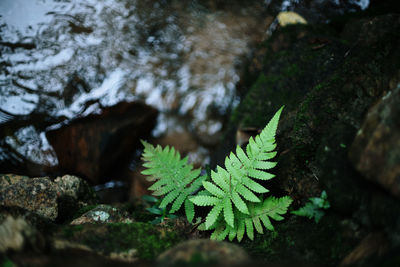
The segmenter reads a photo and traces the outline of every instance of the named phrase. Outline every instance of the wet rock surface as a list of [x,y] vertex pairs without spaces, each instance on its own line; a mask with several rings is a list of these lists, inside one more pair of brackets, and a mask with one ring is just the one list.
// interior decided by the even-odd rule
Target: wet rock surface
[[109,180],[114,170],[128,163],[132,153],[139,147],[139,139],[149,135],[155,124],[157,114],[156,110],[144,104],[137,102],[130,103],[122,102],[112,107],[106,108],[99,114],[77,119],[58,129],[46,132],[46,136],[53,147],[58,157],[60,171],[75,174],[85,178],[92,183],[97,184]]

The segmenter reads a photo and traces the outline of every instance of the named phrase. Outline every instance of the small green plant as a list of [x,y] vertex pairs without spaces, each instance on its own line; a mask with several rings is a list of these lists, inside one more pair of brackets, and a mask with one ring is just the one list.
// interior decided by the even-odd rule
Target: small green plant
[[150,208],[146,208],[146,210],[155,215],[157,215],[155,219],[151,221],[151,224],[158,224],[164,222],[165,220],[178,218],[177,217],[177,216],[173,214],[170,214],[166,208],[160,208],[159,206],[161,201],[157,198],[153,196],[146,195],[142,196],[142,199],[150,204],[151,202],[152,206]]
[[142,159],[146,162],[142,165],[148,169],[142,171],[142,174],[149,175],[153,178],[149,179],[156,182],[148,189],[154,191],[152,195],[159,196],[165,196],[158,207],[164,209],[172,202],[172,206],[169,212],[174,213],[181,208],[182,204],[184,204],[186,215],[189,222],[192,222],[194,215],[194,204],[189,200],[188,196],[199,189],[206,178],[206,176],[200,176],[200,169],[193,169],[193,165],[187,163],[188,159],[187,157],[181,159],[180,153],[173,148],[168,146],[163,149],[160,146],[154,147],[150,144],[142,140],[144,147],[144,152],[142,155]]
[[328,209],[330,207],[330,203],[327,199],[327,195],[326,191],[322,191],[321,196],[319,197],[313,197],[309,198],[309,202],[306,203],[304,207],[301,207],[300,209],[290,212],[293,214],[306,217],[310,219],[314,218],[315,222],[318,223],[325,213],[324,214],[324,209]]
[[[227,237],[232,241],[235,237],[241,242],[245,232],[250,239],[254,240],[254,229],[259,233],[263,234],[263,226],[270,231],[274,229],[270,219],[279,221],[285,219],[281,216],[286,213],[289,206],[293,200],[287,196],[279,198],[264,195],[270,191],[254,180],[264,181],[274,178],[274,175],[266,171],[275,167],[277,163],[271,160],[276,156],[275,147],[276,149],[275,136],[279,120],[283,107],[276,112],[276,113],[264,129],[255,138],[251,138],[244,151],[239,145],[236,149],[236,154],[232,153],[226,157],[224,167],[217,166],[216,171],[211,171],[211,175],[200,175],[200,169],[193,170],[193,166],[187,163],[187,158],[181,159],[180,154],[172,148],[167,147],[163,149],[159,146],[155,147],[143,141],[142,142],[145,148],[142,159],[146,162],[142,166],[148,167],[142,173],[146,175],[150,175],[155,182],[149,189],[155,191],[152,195],[165,196],[159,206],[165,209],[169,203],[173,204],[170,213],[174,213],[184,204],[187,218],[191,222],[194,217],[194,204],[198,206],[208,206],[212,207],[205,219],[205,222],[198,226],[200,230],[214,230],[210,239],[223,240]],[[202,185],[204,190],[199,191]]]

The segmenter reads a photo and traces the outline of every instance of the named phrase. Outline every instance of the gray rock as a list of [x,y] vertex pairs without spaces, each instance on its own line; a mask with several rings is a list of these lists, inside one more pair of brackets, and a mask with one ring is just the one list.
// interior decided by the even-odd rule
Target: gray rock
[[69,175],[65,175],[61,177],[57,177],[54,181],[57,191],[60,195],[70,197],[75,200],[83,201],[89,203],[93,203],[97,197],[95,193],[86,181],[75,176]]
[[4,187],[0,188],[0,205],[9,206],[17,206],[34,212],[46,218],[53,220],[55,220],[58,214],[57,192],[51,181],[47,176],[42,178],[24,179],[20,181]]
[[57,218],[65,219],[71,216],[74,212],[87,203],[95,203],[95,194],[85,181],[77,177],[67,175],[57,178],[53,183],[49,177],[35,178],[27,178],[16,175],[2,175],[0,178],[1,189],[0,187],[0,206],[7,207],[18,207],[36,214],[53,221]]

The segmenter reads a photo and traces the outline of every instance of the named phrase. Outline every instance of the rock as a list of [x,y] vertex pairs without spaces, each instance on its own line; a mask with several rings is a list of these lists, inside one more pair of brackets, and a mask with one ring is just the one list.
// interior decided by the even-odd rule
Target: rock
[[400,82],[394,90],[388,92],[369,110],[362,126],[358,132],[350,149],[349,153],[349,157],[356,169],[366,178],[378,183],[389,191],[395,196],[400,197],[400,127],[399,123],[400,119]]
[[[120,256],[127,257],[130,255],[134,258],[152,260],[162,252],[168,248],[178,243],[181,239],[180,235],[171,228],[156,226],[149,223],[134,222],[132,223],[104,223],[73,225],[64,226],[55,236],[55,240],[63,240],[82,245],[89,248],[96,253],[108,256]],[[132,253],[136,250],[136,253]]]
[[86,181],[75,176],[69,175],[65,175],[61,177],[57,177],[54,181],[58,194],[67,197],[71,198],[77,201],[82,201],[86,203],[93,204],[97,197],[93,190]]
[[249,257],[245,251],[237,245],[230,243],[217,241],[206,239],[195,239],[182,242],[174,247],[169,249],[161,254],[156,260],[163,266],[176,266],[207,265],[211,264],[218,266],[224,265],[222,266],[242,265],[249,262]]
[[378,232],[374,233],[370,233],[360,242],[358,246],[345,257],[339,266],[367,266],[367,260],[372,256],[378,257],[383,255],[389,247],[389,243],[386,236],[383,233]]
[[55,220],[58,214],[57,191],[49,178],[45,177],[41,178],[36,178],[23,180],[0,189],[0,205],[9,206],[15,206],[23,208],[36,213],[51,220]]
[[125,223],[129,223],[133,222],[133,221],[126,212],[122,212],[115,208],[111,206],[107,205],[98,205],[98,206],[85,213],[80,217],[73,220],[70,224],[73,225],[78,225],[88,223],[117,223],[121,222]]
[[28,246],[29,246],[36,251],[43,249],[45,245],[45,242],[43,238],[34,227],[21,218],[15,218],[12,216],[7,216],[0,224],[0,253],[3,253],[11,251],[16,252],[24,250]]
[[26,181],[30,178],[27,176],[23,176],[12,174],[3,174],[5,175],[0,175],[0,188],[4,187],[9,185],[18,183],[22,181]]
[[19,218],[15,219],[9,215],[5,220],[0,226],[0,253],[4,253],[8,250],[12,250],[17,251],[22,250],[25,242],[25,236],[31,236],[33,231],[29,226],[24,220]]
[[96,202],[95,194],[85,181],[77,177],[66,175],[58,178],[53,182],[47,177],[35,178],[31,178],[9,175],[0,176],[0,184],[4,184],[0,189],[0,205],[6,207],[18,207],[36,214],[46,219],[53,221],[57,219],[63,220],[73,215],[73,213],[84,205]]
[[[284,258],[288,260],[302,260],[320,265],[338,265],[373,227],[395,236],[399,236],[398,220],[399,200],[387,194],[380,194],[381,189],[365,179],[349,159],[348,154],[358,130],[362,127],[366,112],[387,92],[393,90],[400,82],[399,72],[400,66],[400,15],[386,15],[349,22],[343,35],[338,35],[325,28],[313,25],[295,25],[281,28],[263,45],[258,62],[261,66],[253,67],[247,88],[251,88],[231,116],[232,140],[237,129],[263,128],[280,106],[285,105],[277,132],[278,167],[270,171],[277,176],[270,181],[262,182],[272,195],[290,195],[294,200],[292,209],[303,206],[309,197],[318,196],[322,190],[326,190],[331,207],[319,223],[309,230],[303,221],[289,216],[276,227],[278,235],[267,233],[254,241],[247,251],[264,259],[277,260]],[[391,116],[384,126],[390,126],[390,132],[385,141],[392,144],[392,149],[385,150],[389,155],[375,167],[384,174],[395,173],[399,162],[397,149],[398,127],[393,125],[400,120],[393,114],[398,114],[398,99],[390,105],[382,105],[382,112],[391,108]],[[343,224],[354,227],[343,228]],[[393,183],[390,188],[399,187]],[[398,241],[393,241],[393,245],[398,245]],[[378,149],[373,153],[382,153]]]
[[55,130],[47,131],[46,136],[56,152],[59,163],[59,168],[62,172],[75,174],[85,178],[94,184],[98,184],[110,179],[111,173],[128,163],[132,153],[135,149],[139,147],[139,139],[148,136],[153,128],[157,117],[157,111],[153,108],[139,102],[122,102],[114,106],[105,108],[100,114],[90,115],[86,117],[73,120],[67,125]]

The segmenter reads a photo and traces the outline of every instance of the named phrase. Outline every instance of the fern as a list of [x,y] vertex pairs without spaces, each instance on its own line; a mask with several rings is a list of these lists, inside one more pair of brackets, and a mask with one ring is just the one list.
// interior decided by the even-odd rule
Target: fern
[[324,209],[326,209],[330,208],[330,204],[327,198],[327,194],[325,190],[322,192],[320,197],[315,197],[309,198],[309,202],[307,202],[304,206],[297,210],[290,212],[298,216],[304,216],[310,219],[314,218],[315,222],[318,223],[325,213],[324,214]]
[[142,165],[148,169],[142,171],[142,174],[151,176],[150,180],[157,181],[148,189],[154,191],[152,195],[159,196],[164,196],[158,208],[165,209],[167,205],[173,203],[169,213],[173,213],[180,209],[183,204],[188,221],[191,222],[194,217],[194,207],[193,203],[189,201],[188,196],[197,191],[201,186],[206,177],[207,176],[200,176],[200,169],[193,169],[193,166],[187,162],[187,157],[181,159],[180,153],[176,151],[173,147],[166,147],[162,150],[161,146],[154,147],[150,144],[144,141],[141,142],[144,146],[144,151],[142,155],[142,160],[146,162]]
[[236,227],[233,227],[227,224],[222,221],[218,221],[209,228],[207,229],[204,224],[199,226],[199,230],[214,230],[211,236],[211,239],[220,240],[224,240],[227,236],[231,242],[236,236],[239,243],[246,233],[250,240],[254,240],[254,228],[258,233],[263,234],[264,232],[264,227],[268,230],[275,231],[270,219],[280,221],[284,219],[281,215],[285,214],[292,201],[290,197],[286,196],[280,198],[270,197],[258,203],[250,203],[248,206],[250,214],[238,213],[235,222]]
[[[289,196],[278,198],[270,196],[265,199],[259,195],[270,191],[255,180],[265,181],[274,178],[274,175],[266,171],[276,166],[277,162],[271,161],[276,155],[275,151],[276,146],[275,139],[276,130],[283,107],[276,112],[276,113],[259,135],[250,139],[245,151],[240,146],[236,146],[236,154],[232,153],[225,159],[225,168],[218,166],[216,171],[211,171],[211,180],[206,182],[206,176],[199,176],[200,170],[192,170],[192,166],[187,164],[187,158],[180,160],[180,155],[172,148],[167,147],[163,150],[160,146],[155,148],[143,141],[145,148],[143,158],[146,162],[143,166],[150,168],[141,173],[154,176],[157,181],[149,189],[155,191],[153,195],[166,195],[159,207],[164,207],[173,202],[171,213],[179,209],[184,201],[187,218],[192,221],[194,214],[194,204],[198,206],[210,206],[211,209],[205,219],[205,222],[198,227],[202,230],[214,230],[211,236],[212,239],[222,240],[228,237],[230,241],[236,237],[240,242],[246,233],[250,239],[254,239],[254,229],[259,233],[263,233],[263,229],[274,230],[271,219],[278,221],[284,219],[281,215],[285,214],[292,200]],[[192,197],[192,193],[198,190],[201,185],[205,188]]]
[[[190,199],[195,204],[201,206],[213,206],[206,218],[206,227],[207,229],[216,222],[221,212],[222,212],[226,223],[231,227],[235,227],[234,222],[235,214],[237,214],[236,210],[244,214],[250,214],[248,207],[247,202],[260,202],[260,199],[253,193],[265,193],[269,190],[252,179],[265,180],[269,180],[275,176],[262,170],[274,168],[277,162],[267,161],[274,158],[277,152],[272,151],[276,148],[275,139],[275,135],[280,115],[282,111],[283,106],[275,115],[259,135],[254,138],[250,138],[249,143],[246,148],[247,155],[239,145],[236,149],[236,155],[232,153],[225,160],[225,169],[218,166],[216,172],[211,172],[212,183],[207,181],[202,182],[204,187],[212,196],[196,196]],[[234,211],[233,207],[237,208]]]

